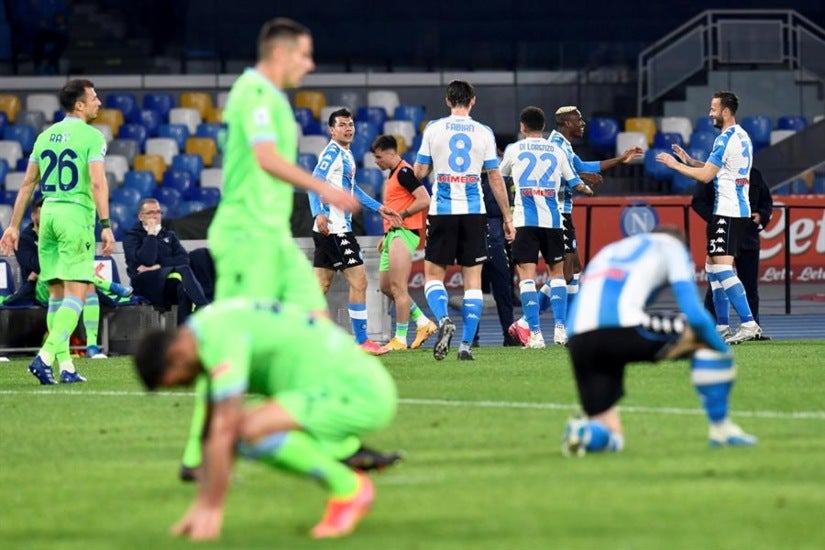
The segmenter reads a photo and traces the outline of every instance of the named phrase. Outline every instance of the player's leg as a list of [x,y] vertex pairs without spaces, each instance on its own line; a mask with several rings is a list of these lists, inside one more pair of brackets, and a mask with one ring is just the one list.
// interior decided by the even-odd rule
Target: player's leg
[[520,319],[509,326],[508,332],[512,338],[517,339],[524,347],[529,347],[532,338],[534,347],[539,348],[543,347],[543,338],[540,327],[540,317],[539,294],[536,289],[535,279],[536,275],[536,267],[540,250],[540,244],[536,227],[519,227],[516,231],[516,236],[511,248],[516,269],[520,281],[519,288],[523,315]]
[[715,268],[709,256],[706,259],[705,268],[710,287],[711,296],[716,320],[716,329],[724,339],[731,335],[729,315],[730,315],[730,302],[724,289],[716,274]]
[[348,311],[351,322],[353,333],[356,343],[366,351],[373,354],[382,354],[388,351],[368,338],[367,330],[368,314],[366,304],[366,297],[367,279],[364,265],[362,263],[343,270],[342,274],[349,284],[348,303]]
[[755,322],[759,324],[759,294],[758,290],[759,266],[759,249],[752,249],[741,249],[738,256],[735,261],[736,269],[744,288],[747,298],[749,306]]
[[469,214],[454,217],[458,219],[458,238],[456,252],[456,260],[462,267],[462,273],[464,285],[464,295],[462,306],[463,332],[458,356],[458,360],[473,360],[473,355],[471,350],[472,342],[478,327],[483,310],[483,296],[481,288],[481,278],[483,265],[486,261],[488,255],[487,236],[488,225],[486,216],[482,214]]
[[395,303],[396,322],[395,335],[386,346],[390,349],[397,350],[407,349],[407,337],[412,301],[408,291],[409,278],[412,262],[412,256],[408,243],[404,240],[402,230],[391,230],[384,241],[387,249],[387,271],[380,274],[386,281],[389,286],[390,294]]
[[90,283],[87,287],[82,316],[86,335],[86,354],[87,358],[98,359],[106,359],[107,357],[100,349],[98,342],[98,333],[100,318],[100,303],[95,283]]
[[448,314],[448,295],[443,281],[446,274],[447,266],[454,264],[458,245],[458,216],[431,216],[427,220],[427,238],[425,246],[425,297],[438,326],[433,353],[435,360],[443,360],[449,352],[451,340],[455,330],[455,326]]
[[[60,306],[54,314],[53,326],[39,354],[45,364],[49,356],[53,357],[58,363],[60,371],[60,383],[86,382],[85,378],[78,374],[71,359],[69,347],[69,338],[77,326],[83,308],[88,282],[84,281],[62,281],[63,297]],[[50,286],[58,287],[60,282]]]

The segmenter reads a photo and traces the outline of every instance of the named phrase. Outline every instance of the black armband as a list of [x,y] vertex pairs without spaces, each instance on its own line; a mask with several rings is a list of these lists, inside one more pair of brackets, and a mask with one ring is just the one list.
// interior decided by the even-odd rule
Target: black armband
[[106,228],[111,228],[111,224],[110,219],[100,219],[100,222],[101,228],[105,229]]

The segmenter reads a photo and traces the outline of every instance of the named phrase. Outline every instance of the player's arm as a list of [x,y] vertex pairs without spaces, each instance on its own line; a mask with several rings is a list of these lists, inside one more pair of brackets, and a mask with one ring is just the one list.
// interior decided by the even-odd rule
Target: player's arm
[[661,152],[656,156],[656,160],[679,173],[683,175],[691,178],[701,183],[708,183],[713,180],[721,167],[721,164],[717,165],[710,159],[699,167],[689,166],[680,162],[671,153],[665,152]]
[[414,198],[414,202],[402,212],[400,214],[402,220],[412,216],[428,208],[431,200],[430,196],[426,189],[419,179],[415,177],[414,171],[407,167],[403,167],[399,172],[397,178],[401,186],[411,193]]
[[488,181],[494,197],[498,206],[502,213],[505,238],[509,243],[515,238],[515,227],[514,229],[512,214],[510,210],[509,197],[503,178],[498,168],[487,170]]
[[102,248],[101,252],[105,256],[110,255],[113,250],[115,241],[113,233],[110,226],[109,213],[109,191],[105,171],[105,167],[102,156],[99,160],[95,160],[88,163],[89,174],[92,187],[92,194],[101,224],[102,228],[101,234]]
[[[561,170],[562,180],[572,191],[581,193],[590,196],[594,194],[592,188],[586,183],[582,179],[579,174],[577,174],[566,155],[561,154],[557,156]],[[574,155],[576,159],[579,156]]]
[[[607,170],[620,164],[625,164],[631,162],[631,161],[644,155],[644,151],[639,147],[632,147],[626,150],[620,155],[616,157],[597,162],[599,168],[597,171]],[[590,171],[589,169],[584,171]]]
[[416,160],[414,167],[414,174],[417,179],[422,180],[428,177],[432,170],[432,164],[425,164],[421,163]]
[[213,509],[223,507],[225,497],[228,487],[233,459],[235,445],[239,437],[241,421],[243,417],[243,394],[226,398],[220,401],[210,403],[211,411],[208,434],[204,447],[205,476],[198,495],[197,505]]
[[701,167],[704,163],[697,159],[692,158],[680,145],[675,143],[671,145],[672,152],[685,164],[692,167]]
[[36,162],[30,161],[27,167],[22,184],[17,195],[9,225],[4,232],[0,244],[0,249],[4,254],[8,255],[18,248],[19,234],[19,227],[22,221],[23,214],[31,199],[33,193],[40,180],[39,167]]

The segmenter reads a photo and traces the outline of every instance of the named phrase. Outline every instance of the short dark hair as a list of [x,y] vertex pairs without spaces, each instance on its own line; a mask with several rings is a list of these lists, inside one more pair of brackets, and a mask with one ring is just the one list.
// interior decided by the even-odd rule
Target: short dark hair
[[467,81],[453,80],[447,85],[447,100],[452,107],[469,107],[471,101],[476,95],[474,86]]
[[142,199],[139,204],[139,208],[138,213],[142,212],[145,205],[149,203],[155,203],[160,204],[158,200],[158,199],[152,197],[148,197],[143,199]]
[[344,118],[352,118],[352,114],[349,110],[345,108],[341,108],[333,112],[329,115],[328,122],[328,126],[331,127],[335,125],[335,119],[339,117]]
[[270,51],[277,40],[289,40],[294,41],[301,36],[311,36],[310,30],[305,26],[289,18],[275,18],[264,23],[260,30],[258,40],[258,58],[263,59],[269,56]]
[[723,108],[728,108],[733,116],[738,111],[739,102],[738,98],[736,94],[730,91],[718,91],[711,97],[720,99],[720,103]]
[[377,151],[394,150],[398,151],[398,146],[396,138],[392,135],[380,135],[375,139],[370,148],[370,151],[374,153]]
[[134,363],[138,374],[147,390],[154,391],[159,385],[167,367],[166,354],[176,334],[159,329],[146,332],[139,342],[134,357]]
[[545,127],[546,118],[545,114],[541,108],[534,106],[528,106],[521,111],[520,117],[520,121],[524,126],[527,131],[534,132],[542,131]]
[[67,82],[61,89],[58,95],[60,104],[63,109],[66,113],[70,113],[74,111],[76,102],[80,100],[86,93],[86,88],[94,88],[94,84],[90,80],[84,79],[74,79]]

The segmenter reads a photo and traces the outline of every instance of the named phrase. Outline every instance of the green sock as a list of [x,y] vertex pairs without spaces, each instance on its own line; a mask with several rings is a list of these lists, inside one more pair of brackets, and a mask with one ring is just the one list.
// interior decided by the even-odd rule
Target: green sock
[[182,460],[183,465],[190,468],[195,468],[200,466],[202,462],[202,436],[206,421],[207,405],[207,395],[208,379],[204,376],[200,376],[196,379],[194,406],[191,424]]
[[83,309],[83,318],[86,335],[86,343],[87,347],[91,345],[98,346],[98,333],[100,313],[99,299],[96,291],[93,290],[87,294]]
[[49,298],[48,303],[48,307],[46,319],[47,325],[47,329],[50,333],[52,331],[54,316],[56,312],[60,306],[62,299],[53,298]]
[[338,460],[346,459],[356,453],[361,446],[361,442],[359,438],[355,436],[350,436],[339,442],[334,443],[320,441],[319,445],[333,457]]
[[318,480],[327,487],[332,497],[343,497],[352,495],[358,489],[358,479],[354,471],[331,456],[316,439],[301,431],[291,431],[272,434],[248,449],[255,458],[268,465],[308,476]]
[[413,322],[417,322],[419,318],[423,317],[423,313],[414,301],[412,301],[410,311],[410,318]]
[[396,322],[395,337],[399,340],[406,343],[407,338],[408,328],[409,322],[402,322],[404,323]]
[[99,289],[103,290],[105,292],[110,292],[111,282],[104,279],[98,277],[94,277],[93,282],[94,286]]
[[[49,365],[55,357],[61,364],[68,360],[69,356],[69,341],[70,337],[77,325],[83,305],[81,301],[77,297],[69,296],[63,299],[59,307],[54,314],[52,325],[49,335],[40,352],[42,359]],[[51,362],[46,360],[51,358]]]

